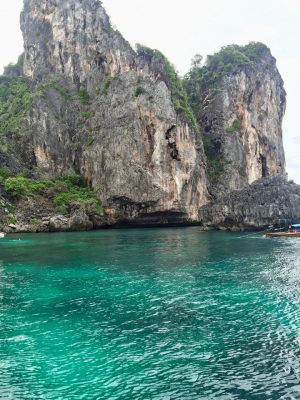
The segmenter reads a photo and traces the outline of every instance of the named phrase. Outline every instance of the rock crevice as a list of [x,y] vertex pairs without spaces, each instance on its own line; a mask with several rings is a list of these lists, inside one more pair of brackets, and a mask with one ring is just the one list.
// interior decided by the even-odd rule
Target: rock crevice
[[[30,98],[17,126],[14,119],[5,133],[6,147],[0,146],[0,167],[9,168],[14,177],[25,169],[32,178],[49,179],[65,176],[80,175],[102,204],[104,215],[86,215],[78,211],[63,216],[54,210],[35,219],[43,221],[40,228],[28,227],[32,210],[29,199],[22,199],[19,203],[21,211],[16,217],[27,229],[63,230],[99,228],[108,225],[154,225],[198,223],[218,227],[259,226],[268,220],[267,212],[274,217],[282,212],[265,192],[266,186],[283,201],[282,195],[274,189],[276,183],[285,190],[294,188],[284,183],[285,165],[281,126],[286,104],[283,82],[269,49],[261,44],[253,43],[243,47],[233,45],[220,51],[239,61],[237,65],[221,62],[209,77],[209,62],[213,65],[214,56],[208,57],[208,64],[199,70],[202,75],[190,80],[186,88],[170,62],[159,51],[138,45],[136,52],[112,26],[100,0],[24,0],[24,7],[21,17],[21,27],[24,39],[24,56],[20,64],[2,79],[18,79],[22,67]],[[259,216],[243,196],[243,190],[256,190],[258,198],[263,197],[267,206]],[[0,227],[5,225],[6,213],[0,207]],[[4,186],[0,179],[0,195],[5,198]],[[266,179],[267,185],[253,183],[262,178]],[[44,201],[36,199],[36,207],[42,207]],[[290,206],[292,197],[283,203]],[[237,200],[236,192],[241,194],[241,200]]]

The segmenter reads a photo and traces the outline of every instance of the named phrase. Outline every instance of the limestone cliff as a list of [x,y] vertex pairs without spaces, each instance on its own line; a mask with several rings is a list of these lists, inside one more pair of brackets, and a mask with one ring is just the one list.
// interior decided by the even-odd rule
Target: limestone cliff
[[[285,108],[285,90],[275,60],[266,46],[254,42],[245,47],[229,46],[216,55],[210,57],[204,66],[195,65],[183,82],[167,59],[160,52],[139,45],[135,52],[118,31],[114,30],[100,0],[24,0],[21,24],[24,40],[24,53],[17,65],[8,67],[0,80],[0,228],[5,230],[32,231],[83,230],[119,224],[143,225],[201,223],[217,227],[230,227],[228,221],[233,219],[232,226],[243,228],[242,218],[247,214],[245,225],[253,226],[259,223],[255,208],[247,208],[230,200],[232,191],[245,188],[259,178],[285,174],[285,166],[281,126]],[[264,185],[250,186],[261,192]]]
[[167,67],[163,59],[146,58],[135,53],[121,35],[111,27],[107,14],[98,0],[24,0],[24,8],[21,18],[21,26],[24,38],[24,74],[43,90],[43,96],[36,97],[25,119],[18,142],[22,147],[33,150],[29,158],[27,149],[24,157],[30,164],[34,163],[42,175],[54,175],[76,173],[83,175],[102,200],[103,204],[116,219],[141,220],[153,219],[153,215],[166,220],[189,221],[196,220],[199,207],[208,201],[205,167],[205,159],[201,138],[186,115],[175,110]]
[[[267,47],[259,43],[252,43],[243,47],[233,45],[224,48],[218,53],[208,59],[207,65],[198,70],[198,79],[202,73],[198,96],[195,107],[202,128],[209,165],[209,171],[212,191],[216,197],[232,190],[243,188],[262,177],[278,175],[285,175],[285,161],[282,137],[282,120],[284,115],[286,103],[286,96],[282,79],[276,67],[276,61]],[[197,67],[189,78],[192,84],[197,83]]]
[[103,74],[114,76],[127,72],[135,66],[135,53],[120,34],[112,29],[109,19],[100,1],[96,0],[24,0],[24,7],[21,17],[21,28],[23,33],[25,54],[24,63],[24,74],[36,80],[44,80],[49,75],[61,74],[65,77],[71,79],[78,89],[83,85],[93,89],[93,84],[98,85]]

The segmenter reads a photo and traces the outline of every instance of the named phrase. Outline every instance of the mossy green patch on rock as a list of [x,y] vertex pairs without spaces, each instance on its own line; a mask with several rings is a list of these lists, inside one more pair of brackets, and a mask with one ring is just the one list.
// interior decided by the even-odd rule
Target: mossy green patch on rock
[[198,116],[199,110],[199,105],[201,94],[209,88],[215,88],[222,78],[236,69],[236,68],[249,65],[253,65],[261,59],[263,54],[269,48],[265,45],[258,42],[251,42],[245,46],[233,45],[225,46],[218,52],[212,55],[207,56],[206,62],[203,66],[199,63],[194,64],[188,73],[184,76],[184,85],[188,95],[191,106],[196,116]]
[[91,118],[95,116],[96,111],[93,109],[88,109],[90,110],[83,111],[81,114],[84,119],[86,119],[86,120]]
[[86,89],[80,89],[78,93],[78,98],[81,104],[86,105],[90,104],[90,96]]
[[104,95],[108,95],[109,89],[111,85],[114,80],[118,79],[118,77],[116,76],[110,76],[106,77],[106,78],[104,82],[104,85],[102,90],[102,94]]
[[59,84],[59,82],[54,80],[55,81],[43,82],[36,86],[36,94],[39,95],[43,95],[47,89],[53,89],[57,91],[65,100],[67,100],[71,99],[71,96],[69,92],[66,88]]
[[6,218],[7,218],[7,220],[8,224],[12,224],[15,225],[17,221],[15,217],[13,216],[15,215],[9,214],[8,214]]
[[192,88],[196,81],[200,85],[202,89],[212,86],[221,80],[224,76],[232,71],[237,67],[252,64],[259,61],[264,51],[268,49],[266,45],[258,42],[251,42],[245,46],[240,46],[235,44],[223,47],[220,51],[212,55],[207,56],[206,64],[202,66],[197,65],[193,66],[185,78],[185,83],[189,93]]
[[11,78],[7,76],[0,76],[0,134],[6,133],[12,129],[18,128],[22,122],[24,117],[32,103],[34,97],[34,93],[29,82],[25,77]]
[[33,197],[39,195],[45,196],[47,198],[52,201],[54,207],[68,212],[73,203],[78,203],[82,205],[87,205],[96,210],[101,209],[101,202],[97,197],[96,193],[86,186],[84,179],[79,176],[74,176],[62,177],[50,180],[41,180],[26,178],[21,176],[6,179],[4,186],[6,190],[12,198],[18,200],[25,196]]
[[235,119],[231,126],[226,129],[226,133],[235,133],[240,131],[241,127],[241,121],[238,117],[237,119]]
[[216,181],[217,180],[223,175],[225,171],[225,167],[227,163],[226,161],[221,154],[219,154],[212,139],[206,136],[204,136],[203,141],[205,152],[207,159],[207,173],[212,182]]
[[1,182],[1,178],[3,181],[10,177],[12,173],[11,172],[9,168],[7,167],[1,167],[0,170],[0,184]]
[[135,91],[135,97],[139,97],[141,94],[145,93],[145,89],[141,86],[138,86]]

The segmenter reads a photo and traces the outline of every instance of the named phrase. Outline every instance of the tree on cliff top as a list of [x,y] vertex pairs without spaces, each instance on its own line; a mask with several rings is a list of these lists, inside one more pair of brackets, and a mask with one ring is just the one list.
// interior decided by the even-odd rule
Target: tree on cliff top
[[205,64],[202,66],[197,56],[193,59],[191,68],[184,78],[184,83],[192,105],[194,110],[196,105],[199,104],[199,96],[200,92],[214,86],[226,75],[238,67],[255,63],[259,61],[264,51],[268,49],[266,45],[258,42],[251,42],[245,46],[233,45],[222,47],[220,51],[212,55],[207,56]]

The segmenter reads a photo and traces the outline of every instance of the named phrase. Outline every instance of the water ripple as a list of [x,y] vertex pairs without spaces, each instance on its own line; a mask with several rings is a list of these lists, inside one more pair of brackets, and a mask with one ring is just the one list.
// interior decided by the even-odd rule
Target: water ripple
[[205,400],[224,399],[259,400],[300,399],[300,260],[299,241],[286,240],[280,241],[267,240],[256,234],[251,235],[201,232],[196,228],[183,229],[157,229],[8,237],[1,241],[0,248],[0,399],[105,399]]

